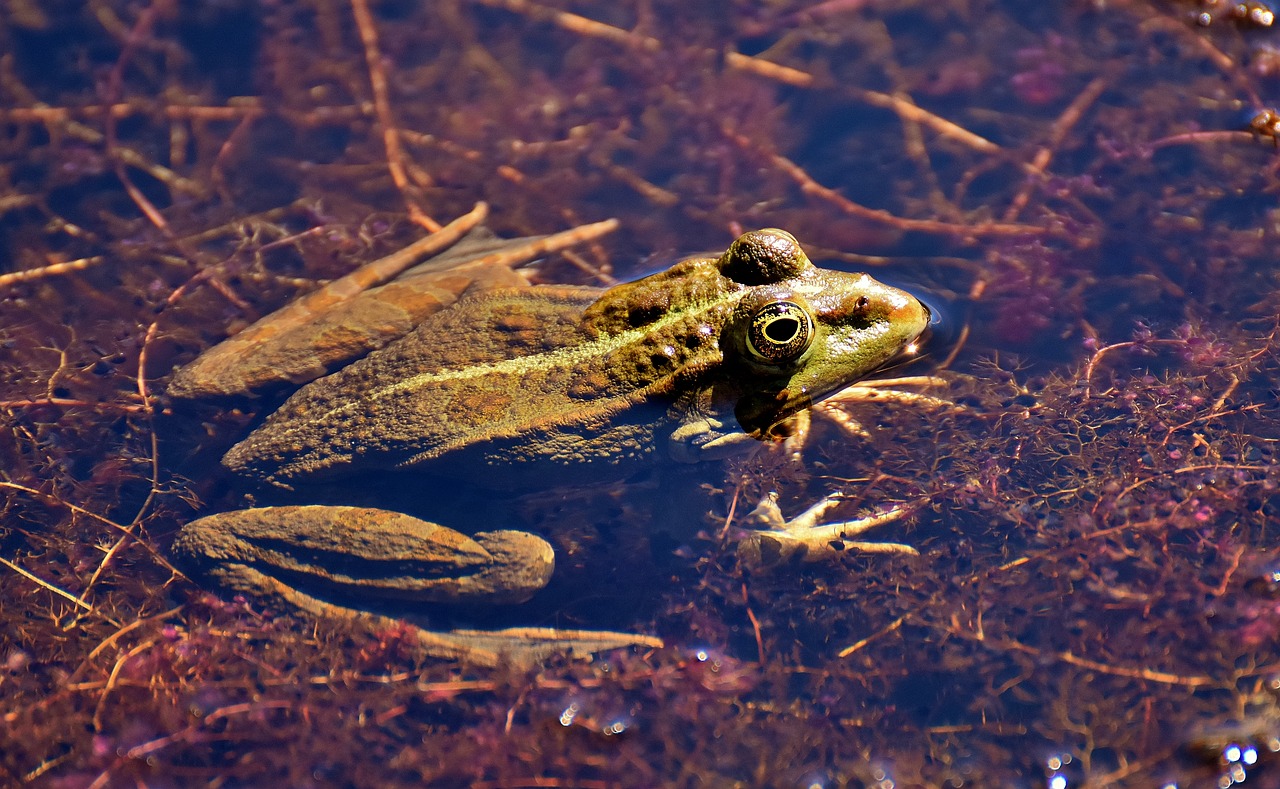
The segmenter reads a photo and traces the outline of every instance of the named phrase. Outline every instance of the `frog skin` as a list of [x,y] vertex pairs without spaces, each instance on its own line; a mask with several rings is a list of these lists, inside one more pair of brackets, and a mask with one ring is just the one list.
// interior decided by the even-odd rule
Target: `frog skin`
[[[808,405],[863,378],[913,347],[929,324],[929,311],[914,297],[868,276],[815,268],[791,234],[770,228],[741,235],[722,256],[686,259],[663,272],[606,290],[588,287],[538,286],[503,289],[469,297],[430,317],[403,338],[298,391],[223,458],[224,465],[238,475],[282,489],[373,471],[499,481],[500,487],[543,487],[563,480],[620,479],[646,466],[720,459],[747,451]],[[203,518],[184,527],[173,549],[188,565],[230,590],[269,597],[317,614],[381,618],[372,600],[502,602],[525,600],[547,582],[555,562],[549,543],[523,532],[493,532],[469,536],[397,513],[365,508],[303,506],[252,509]],[[426,651],[487,661],[503,650],[504,635],[457,631],[423,636],[442,641]],[[843,535],[805,527],[762,531],[813,548]],[[600,644],[657,642],[628,634],[601,634]]]

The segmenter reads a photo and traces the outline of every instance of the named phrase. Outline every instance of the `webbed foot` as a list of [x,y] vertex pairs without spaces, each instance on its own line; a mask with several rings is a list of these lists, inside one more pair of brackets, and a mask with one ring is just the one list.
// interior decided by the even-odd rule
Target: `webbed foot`
[[796,560],[809,561],[828,560],[849,550],[869,553],[919,555],[914,547],[902,543],[865,541],[854,538],[875,527],[898,520],[909,513],[909,508],[894,508],[864,518],[827,524],[819,524],[824,514],[842,501],[837,495],[830,495],[790,520],[785,519],[778,505],[776,493],[769,493],[748,517],[755,529],[738,543],[738,554],[747,565],[755,567],[769,567]]

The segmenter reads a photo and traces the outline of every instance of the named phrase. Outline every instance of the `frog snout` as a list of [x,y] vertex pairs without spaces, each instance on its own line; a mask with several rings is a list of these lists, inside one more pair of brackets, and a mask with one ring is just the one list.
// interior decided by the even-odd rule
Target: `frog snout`
[[908,295],[893,308],[890,317],[890,321],[893,325],[912,329],[914,334],[921,337],[928,329],[932,320],[932,313],[924,303],[912,296]]
[[923,326],[915,342],[919,345],[924,343],[932,333],[932,327],[934,324],[934,316],[928,305],[922,302],[918,302],[923,318]]

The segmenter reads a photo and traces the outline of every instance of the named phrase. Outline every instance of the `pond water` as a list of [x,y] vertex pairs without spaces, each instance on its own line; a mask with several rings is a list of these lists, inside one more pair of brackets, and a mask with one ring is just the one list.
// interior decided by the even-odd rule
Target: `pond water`
[[[1280,585],[1276,243],[1280,232],[1280,37],[1266,3],[1180,2],[589,2],[508,0],[35,4],[16,0],[0,8],[0,402],[0,560],[0,784],[56,786],[1023,786],[1280,786]],[[821,267],[864,272],[917,294],[942,317],[918,357],[880,375],[924,377],[876,400],[820,405],[802,447],[680,468],[673,462],[602,481],[564,478],[496,493],[418,476],[380,474],[329,484],[306,499],[420,510],[464,530],[509,525],[545,537],[558,558],[549,586],[518,607],[414,610],[432,627],[533,627],[625,631],[664,644],[494,666],[432,658],[408,623],[325,618],[192,580],[171,559],[177,531],[198,516],[292,498],[229,476],[217,461],[288,394],[181,400],[166,393],[174,367],[299,295],[408,244],[484,201],[498,237],[533,237],[615,217],[618,229],[525,268],[535,282],[606,288],[728,244],[747,229],[785,227]],[[750,510],[771,491],[788,517],[833,494],[836,520],[903,510],[859,539],[910,544],[919,555],[853,549],[763,569],[739,553]]]

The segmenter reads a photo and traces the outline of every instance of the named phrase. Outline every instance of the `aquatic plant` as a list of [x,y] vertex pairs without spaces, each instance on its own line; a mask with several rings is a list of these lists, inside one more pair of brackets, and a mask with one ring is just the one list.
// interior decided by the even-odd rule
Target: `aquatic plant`
[[[572,3],[566,0],[136,3],[8,3],[0,13],[0,498],[0,782],[70,787],[229,783],[425,785],[1140,785],[1276,779],[1277,485],[1276,237],[1275,48],[1261,3],[1145,2],[1046,4],[975,2]],[[222,600],[185,579],[165,558],[171,534],[197,512],[242,501],[215,470],[218,455],[264,404],[171,408],[162,393],[172,367],[301,291],[401,245],[484,200],[498,234],[533,235],[613,215],[623,230],[583,253],[544,260],[536,275],[547,281],[610,282],[681,253],[720,247],[742,227],[787,226],[824,260],[928,288],[954,326],[923,368],[948,382],[926,393],[950,402],[893,402],[817,414],[801,463],[773,452],[694,483],[690,527],[677,537],[650,536],[651,504],[599,491],[525,499],[518,514],[556,540],[567,576],[522,617],[550,624],[626,627],[664,635],[668,649],[516,670],[439,664],[414,655],[403,629],[369,632],[282,616],[248,600]],[[901,503],[912,515],[887,531],[921,549],[919,558],[858,555],[764,574],[740,566],[731,537],[757,496],[777,487],[787,513],[835,490],[849,516]]]

